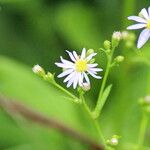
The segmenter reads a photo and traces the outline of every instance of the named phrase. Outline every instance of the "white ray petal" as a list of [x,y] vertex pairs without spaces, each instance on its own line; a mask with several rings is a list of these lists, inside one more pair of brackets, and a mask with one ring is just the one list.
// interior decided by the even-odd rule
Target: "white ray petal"
[[84,47],[81,54],[81,59],[84,59],[86,56],[86,49]]
[[67,50],[66,51],[69,55],[72,61],[75,62],[76,60],[72,53]]
[[73,65],[75,64],[70,61],[64,59],[62,58],[64,57],[60,56],[61,61],[65,64],[69,65]]
[[90,84],[90,82],[89,78],[85,72],[83,72],[83,75],[86,81],[86,82]]
[[90,68],[89,70],[95,71],[98,72],[103,71],[103,69],[99,68]]
[[145,19],[148,19],[146,20],[150,19],[147,11],[144,7],[141,11],[141,12]]
[[68,81],[67,85],[67,89],[68,88],[73,84],[74,78],[72,78]]
[[92,76],[97,79],[101,79],[103,77],[97,76],[96,76],[93,72],[89,71],[87,72]]
[[66,70],[60,74],[59,73],[58,78],[61,78],[73,72],[73,69],[68,69]]
[[98,66],[98,64],[96,63],[92,64],[88,64],[88,67],[92,68]]
[[83,80],[83,73],[80,73],[79,76],[79,85],[82,86]]
[[74,76],[73,86],[74,90],[77,86],[79,79],[79,74],[77,72]]
[[140,48],[147,42],[150,37],[150,30],[146,29],[144,29],[141,33],[138,40],[137,47]]
[[64,83],[68,81],[74,76],[75,72],[76,71],[73,72],[65,78],[63,82],[64,82]]
[[130,16],[129,15],[128,20],[131,20],[142,23],[147,23],[147,21],[143,18],[136,16]]
[[96,71],[90,70],[89,69],[90,72],[96,75],[98,74]]
[[73,50],[73,54],[76,60],[80,59],[79,58],[76,52],[74,51]]
[[150,8],[149,6],[148,10],[149,18],[150,16]]
[[146,24],[140,24],[142,23],[138,24],[135,24],[128,27],[126,28],[129,30],[134,30],[144,28],[146,27]]
[[96,54],[97,56],[97,53],[93,53],[89,55],[86,59],[88,61],[92,59],[92,56],[93,58]]
[[56,63],[54,64],[58,66],[59,67],[67,69],[72,68],[74,67],[71,65],[67,65],[63,63]]

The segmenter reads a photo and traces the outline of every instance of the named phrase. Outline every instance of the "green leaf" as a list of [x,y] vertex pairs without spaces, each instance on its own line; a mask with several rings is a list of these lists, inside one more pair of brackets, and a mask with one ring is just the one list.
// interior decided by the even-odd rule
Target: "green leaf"
[[110,84],[110,85],[106,87],[101,97],[98,97],[98,102],[97,100],[98,103],[93,113],[94,118],[97,118],[100,114],[103,107],[108,97],[112,87],[112,84]]
[[[0,57],[0,93],[17,101],[24,104],[28,107],[47,116],[51,117],[76,130],[85,134],[94,139],[98,139],[97,136],[98,136],[95,130],[95,128],[91,122],[90,118],[79,105],[73,103],[69,101],[65,98],[65,94],[53,86],[46,82],[42,80],[33,73],[31,68],[28,67],[10,59],[4,57]],[[1,132],[0,141],[0,149],[4,149],[11,146],[16,145],[21,145],[26,144],[33,143],[33,145],[37,145],[37,143],[41,143],[39,149],[43,149],[49,147],[56,150],[63,149],[84,149],[84,147],[77,141],[71,138],[67,137],[64,138],[64,135],[52,129],[51,130],[40,126],[33,123],[22,122],[22,120],[15,121],[17,120],[12,120],[4,111],[0,111],[0,117],[1,115],[0,124],[0,134]]]
[[99,97],[98,100],[100,99],[100,102],[99,107],[100,111],[101,111],[104,105],[105,104],[108,97],[110,93],[112,86],[112,84],[110,84],[110,85],[106,87],[102,95],[102,97]]

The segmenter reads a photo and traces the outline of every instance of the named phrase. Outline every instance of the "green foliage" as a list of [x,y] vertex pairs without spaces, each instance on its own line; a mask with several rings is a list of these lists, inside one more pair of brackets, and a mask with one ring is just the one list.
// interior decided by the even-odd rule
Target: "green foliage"
[[[94,128],[90,122],[90,119],[87,117],[82,109],[69,101],[65,99],[65,95],[51,85],[47,84],[40,80],[33,74],[31,69],[23,65],[19,65],[18,63],[2,57],[0,59],[1,66],[0,67],[0,82],[1,84],[0,89],[1,93],[15,99],[20,101],[30,107],[46,115],[56,119],[79,131],[84,133],[88,135],[92,138],[96,138],[96,133]],[[60,145],[54,143],[61,141],[65,142],[63,135],[59,134],[55,131],[42,128],[34,124],[29,124],[29,127],[27,122],[23,122],[20,120],[17,124],[3,112],[1,112],[0,127],[1,133],[0,144],[0,148],[5,148],[12,145],[30,145],[30,143],[37,146],[38,142],[41,142],[42,145],[39,148],[44,145],[45,146],[55,147],[52,149],[59,149],[64,146],[64,150],[67,144],[71,146],[67,147],[73,149],[72,144],[78,145],[75,147],[83,147],[75,141],[69,140],[66,136],[66,144],[59,142]]]
[[[43,81],[33,74],[31,69],[33,65],[38,63],[49,71],[58,73],[58,70],[54,64],[60,55],[64,55],[64,49],[75,50],[80,50],[84,47],[89,48],[93,48],[96,52],[98,47],[102,47],[102,41],[109,38],[113,31],[124,30],[128,24],[126,17],[132,14],[137,14],[137,10],[149,5],[147,0],[126,0],[120,1],[116,0],[112,0],[110,5],[110,0],[67,0],[69,1],[61,0],[54,1],[50,0],[0,0],[1,7],[0,10],[0,83],[0,93],[20,102],[37,111],[45,115],[56,119],[64,123],[82,133],[82,132],[98,142],[98,136],[95,127],[92,125],[91,120],[82,108],[68,100],[64,94],[53,86]],[[136,149],[138,139],[138,134],[140,126],[141,114],[141,110],[137,103],[138,99],[150,94],[150,74],[149,70],[150,62],[150,56],[149,45],[148,42],[140,52],[132,49],[128,50],[122,44],[114,54],[125,56],[125,61],[117,68],[111,71],[107,85],[103,94],[101,106],[104,106],[101,115],[101,126],[107,140],[115,134],[120,135],[118,150]],[[26,150],[34,149],[38,150],[45,149],[64,150],[68,149],[75,150],[81,150],[88,149],[87,146],[55,130],[43,127],[23,119],[8,115],[2,108],[0,111],[0,149],[5,150]],[[98,92],[101,82],[92,81],[91,89],[86,96],[90,105],[94,106],[97,98]],[[105,71],[105,57],[100,53],[96,60]],[[148,126],[145,143],[145,150],[149,149],[150,128]],[[114,84],[111,90],[110,83]]]

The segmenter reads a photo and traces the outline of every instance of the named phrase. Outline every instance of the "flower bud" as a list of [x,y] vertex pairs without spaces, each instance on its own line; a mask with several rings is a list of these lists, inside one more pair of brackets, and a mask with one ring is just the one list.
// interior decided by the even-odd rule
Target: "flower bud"
[[150,95],[147,96],[143,98],[140,98],[139,101],[139,103],[142,107],[144,112],[150,113]]
[[128,48],[132,48],[134,45],[135,44],[131,41],[127,41],[125,44],[126,47]]
[[54,75],[52,73],[48,72],[44,77],[44,79],[51,82],[52,81],[54,81]]
[[117,41],[120,41],[122,37],[122,35],[120,31],[116,31],[118,32],[114,32],[112,36],[113,39]]
[[107,144],[111,146],[117,146],[119,142],[119,138],[121,138],[117,135],[113,135],[111,139],[107,140]]
[[139,104],[144,105],[150,105],[150,95],[145,96],[147,97],[141,98],[139,100]]
[[45,72],[43,68],[37,64],[38,65],[35,65],[32,69],[33,72],[38,75],[43,76],[45,75]]
[[120,63],[124,61],[124,57],[122,56],[117,56],[115,59],[116,64],[117,63]]
[[89,83],[82,83],[81,87],[83,89],[81,90],[88,91],[89,91],[91,87]]
[[94,50],[93,49],[89,49],[86,54],[88,56],[93,53],[94,53]]
[[129,36],[129,32],[127,31],[123,31],[122,34],[122,38],[123,40],[127,40]]
[[119,32],[114,32],[112,36],[112,45],[114,48],[118,46],[121,39],[122,39],[122,35],[121,32],[117,31]]
[[108,50],[111,48],[111,42],[107,40],[105,40],[104,43],[104,47],[107,51]]
[[90,62],[91,64],[95,62],[95,59],[94,58],[90,60]]
[[150,105],[150,95],[149,95],[144,98],[145,103]]

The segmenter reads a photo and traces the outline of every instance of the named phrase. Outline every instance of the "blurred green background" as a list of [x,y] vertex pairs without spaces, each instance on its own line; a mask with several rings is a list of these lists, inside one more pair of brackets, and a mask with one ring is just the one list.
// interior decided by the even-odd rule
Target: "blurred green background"
[[[97,132],[90,119],[80,107],[66,100],[60,91],[34,75],[31,70],[34,64],[38,64],[45,68],[47,71],[59,73],[61,70],[56,67],[54,63],[59,60],[59,56],[62,55],[67,58],[64,50],[76,50],[80,52],[83,47],[92,48],[98,51],[98,48],[103,46],[103,40],[111,38],[112,31],[124,30],[131,23],[127,21],[127,16],[137,14],[143,8],[149,6],[149,0],[72,0],[0,0],[0,93],[16,100],[21,101],[28,106],[46,115],[57,119],[58,120],[98,141],[98,137]],[[118,149],[123,150],[133,149],[132,146],[136,145],[141,117],[141,110],[137,103],[139,98],[150,93],[150,66],[140,60],[145,59],[149,61],[150,57],[149,44],[145,45],[141,52],[138,50],[128,49],[122,44],[115,53],[125,56],[125,62],[111,72],[109,79],[108,84],[113,83],[113,89],[105,106],[101,118],[101,126],[107,139],[111,137],[114,133],[121,136],[120,143]],[[56,150],[64,150],[68,149],[75,150],[89,149],[89,147],[73,139],[54,130],[49,130],[30,122],[10,118],[2,109],[0,112],[0,150],[45,150],[49,149]],[[93,80],[91,90],[87,95],[88,104],[94,107],[101,81]],[[96,60],[105,71],[105,56],[101,52]],[[150,127],[146,136],[145,146],[150,146],[149,140],[150,138]],[[61,78],[58,82],[64,86]]]

